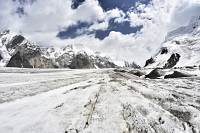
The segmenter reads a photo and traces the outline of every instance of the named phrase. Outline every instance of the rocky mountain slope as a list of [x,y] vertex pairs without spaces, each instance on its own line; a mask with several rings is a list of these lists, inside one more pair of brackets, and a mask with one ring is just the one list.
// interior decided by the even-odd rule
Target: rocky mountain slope
[[166,68],[178,67],[189,66],[199,66],[200,64],[200,17],[194,17],[191,21],[187,26],[181,27],[169,33],[159,52],[154,56],[148,60],[146,61],[146,65],[144,66],[151,68],[157,67]]
[[88,55],[86,52],[82,51],[77,51],[79,52],[74,51],[72,46],[70,45],[63,48],[53,48],[55,47],[47,48],[43,48],[39,47],[36,43],[31,42],[21,35],[19,35],[12,33],[8,30],[1,33],[0,34],[0,67],[5,67],[3,66],[11,67],[32,68],[70,68],[74,69],[79,68],[79,69],[84,68],[113,68],[117,66],[107,57],[102,57],[98,55]]

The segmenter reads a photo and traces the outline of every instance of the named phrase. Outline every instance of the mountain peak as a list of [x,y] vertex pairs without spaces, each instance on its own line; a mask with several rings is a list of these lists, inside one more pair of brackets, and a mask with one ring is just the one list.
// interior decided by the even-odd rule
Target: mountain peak
[[166,38],[166,41],[172,40],[174,38],[181,36],[188,36],[186,35],[192,36],[196,36],[200,35],[200,16],[196,16],[192,17],[188,25],[187,26],[183,26],[173,31],[169,32]]
[[187,26],[181,27],[169,33],[165,41],[162,45],[162,47],[158,53],[152,58],[148,60],[147,61],[147,67],[155,67],[168,68],[177,67],[192,66],[196,66],[200,65],[200,54],[199,56],[200,48],[200,16],[192,17],[192,18],[190,22]]

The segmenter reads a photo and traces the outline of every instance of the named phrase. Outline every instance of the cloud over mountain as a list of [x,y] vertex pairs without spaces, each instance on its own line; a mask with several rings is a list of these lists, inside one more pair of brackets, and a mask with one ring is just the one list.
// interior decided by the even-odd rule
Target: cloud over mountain
[[200,2],[196,0],[119,0],[56,0],[0,0],[0,30],[9,29],[15,32],[24,34],[34,41],[35,41],[41,45],[50,46],[52,45],[61,47],[67,44],[73,44],[75,47],[93,52],[98,51],[105,55],[110,56],[116,61],[121,61],[126,60],[131,61],[135,61],[140,64],[144,64],[145,60],[157,50],[164,39],[168,31],[169,31],[187,23],[191,17],[199,14],[200,8]]

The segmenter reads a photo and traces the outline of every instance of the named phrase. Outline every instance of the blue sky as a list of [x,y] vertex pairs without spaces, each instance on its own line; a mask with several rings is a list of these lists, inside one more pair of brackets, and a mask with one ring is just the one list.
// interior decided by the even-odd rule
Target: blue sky
[[[123,22],[117,22],[116,23],[115,18],[113,18],[109,20],[107,29],[102,29],[90,31],[84,31],[80,33],[78,32],[79,30],[89,28],[92,24],[93,23],[79,22],[74,25],[72,25],[68,27],[62,31],[58,33],[57,37],[61,38],[62,39],[76,38],[78,36],[85,34],[89,35],[91,34],[95,34],[95,38],[102,40],[109,35],[111,31],[115,31],[124,34],[136,33],[138,31],[143,27],[141,26],[136,26],[134,27],[130,26],[130,21],[127,20]],[[139,2],[146,5],[150,3],[150,0],[98,0],[101,7],[105,12],[108,11],[115,9],[117,9],[121,10],[125,13],[125,17],[128,17],[126,13],[135,8],[135,4],[138,2]],[[76,10],[79,6],[85,2],[85,0],[73,0],[72,5],[72,9]]]
[[25,35],[29,39],[35,42],[39,45],[46,46],[64,47],[65,45],[72,44],[78,49],[87,51],[92,53],[98,51],[103,55],[110,56],[115,61],[123,62],[125,60],[134,61],[141,65],[144,64],[145,60],[155,53],[159,48],[168,32],[181,26],[187,24],[192,16],[199,15],[200,9],[200,4],[199,0],[141,0],[0,0],[0,30],[10,29],[11,31]]
[[[131,8],[134,8],[135,3],[138,2],[142,3],[143,4],[147,4],[152,0],[98,0],[100,5],[103,9],[104,10],[106,11],[111,10],[115,8],[117,8],[126,12],[127,11]],[[74,9],[75,9],[79,6],[84,2],[86,1],[84,0],[73,0],[72,7]]]

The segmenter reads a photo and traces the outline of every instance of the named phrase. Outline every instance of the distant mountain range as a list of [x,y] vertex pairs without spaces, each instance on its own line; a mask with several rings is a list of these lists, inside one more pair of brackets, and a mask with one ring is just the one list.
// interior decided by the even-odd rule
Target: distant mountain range
[[200,64],[200,16],[196,17],[193,17],[189,24],[187,26],[181,27],[169,33],[161,48],[157,54],[153,56],[148,60],[147,59],[146,63],[145,67],[152,68],[160,67],[161,68],[183,67],[186,66],[199,66]]
[[110,58],[97,55],[90,55],[88,54],[84,51],[77,51],[79,52],[74,51],[72,46],[70,45],[67,46],[63,48],[53,48],[55,47],[47,48],[43,48],[39,46],[35,43],[28,40],[23,36],[12,33],[8,30],[1,33],[0,34],[0,66],[3,67],[10,67],[31,68],[70,68],[74,69],[89,68],[113,68],[117,66],[112,62]]

